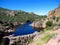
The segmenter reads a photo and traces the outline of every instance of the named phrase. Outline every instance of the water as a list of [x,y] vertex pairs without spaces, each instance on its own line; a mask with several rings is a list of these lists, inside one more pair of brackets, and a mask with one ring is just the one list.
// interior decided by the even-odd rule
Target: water
[[28,24],[31,24],[31,22],[26,22],[25,24],[17,26],[16,31],[12,33],[16,36],[21,35],[25,35],[30,34],[36,31]]

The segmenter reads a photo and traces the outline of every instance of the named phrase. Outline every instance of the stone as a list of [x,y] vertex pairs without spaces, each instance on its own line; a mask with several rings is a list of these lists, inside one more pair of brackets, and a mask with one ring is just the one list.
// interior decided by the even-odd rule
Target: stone
[[[31,34],[28,34],[28,35],[22,35],[22,36],[14,36],[14,35],[5,36],[4,38],[7,38],[10,39],[9,45],[11,45],[16,43],[17,45],[28,45],[29,43],[30,38],[32,38],[33,39],[36,35],[38,35],[38,32],[35,32]],[[35,36],[34,35],[35,35]],[[33,37],[33,38],[32,38]]]

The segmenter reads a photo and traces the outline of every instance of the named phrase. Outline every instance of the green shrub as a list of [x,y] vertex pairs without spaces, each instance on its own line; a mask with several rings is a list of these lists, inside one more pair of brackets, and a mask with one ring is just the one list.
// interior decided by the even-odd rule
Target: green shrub
[[46,23],[46,27],[51,27],[53,24],[53,22],[51,21],[47,21]]

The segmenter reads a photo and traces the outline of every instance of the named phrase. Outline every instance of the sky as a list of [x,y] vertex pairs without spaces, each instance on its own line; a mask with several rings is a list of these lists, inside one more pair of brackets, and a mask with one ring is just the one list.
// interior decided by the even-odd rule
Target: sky
[[60,0],[0,0],[0,7],[1,7],[13,10],[22,10],[28,12],[34,12],[35,14],[42,15],[47,15],[50,10],[53,10],[58,7],[58,4],[60,4]]

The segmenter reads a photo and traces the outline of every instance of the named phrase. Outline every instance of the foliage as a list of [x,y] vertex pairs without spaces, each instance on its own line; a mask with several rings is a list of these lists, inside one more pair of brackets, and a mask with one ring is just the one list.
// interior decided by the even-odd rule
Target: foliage
[[43,36],[43,37],[39,39],[39,43],[38,41],[36,45],[43,45],[43,44],[48,42],[53,36],[58,35],[55,33],[51,34],[47,34]]
[[56,16],[53,15],[52,18],[54,21],[56,18]]
[[53,24],[53,22],[51,21],[47,21],[46,23],[46,27],[51,27]]
[[56,22],[60,21],[59,20],[58,16],[56,19]]
[[32,43],[33,41],[32,37],[31,39],[30,37],[29,43]]
[[[37,19],[40,19],[48,17],[46,15],[44,16],[40,15],[42,16],[39,16],[33,13],[34,14],[31,14],[27,12],[20,10],[15,11],[17,10],[11,10],[3,8],[0,8],[0,14],[1,12],[0,16],[0,20],[2,20],[9,23],[12,22],[16,22],[14,21],[19,22],[24,22],[28,20],[33,21]],[[15,16],[7,16],[6,11],[10,11],[8,12],[14,11],[16,13]]]
[[52,36],[53,35],[47,34],[42,38],[41,39],[42,41],[46,43]]

